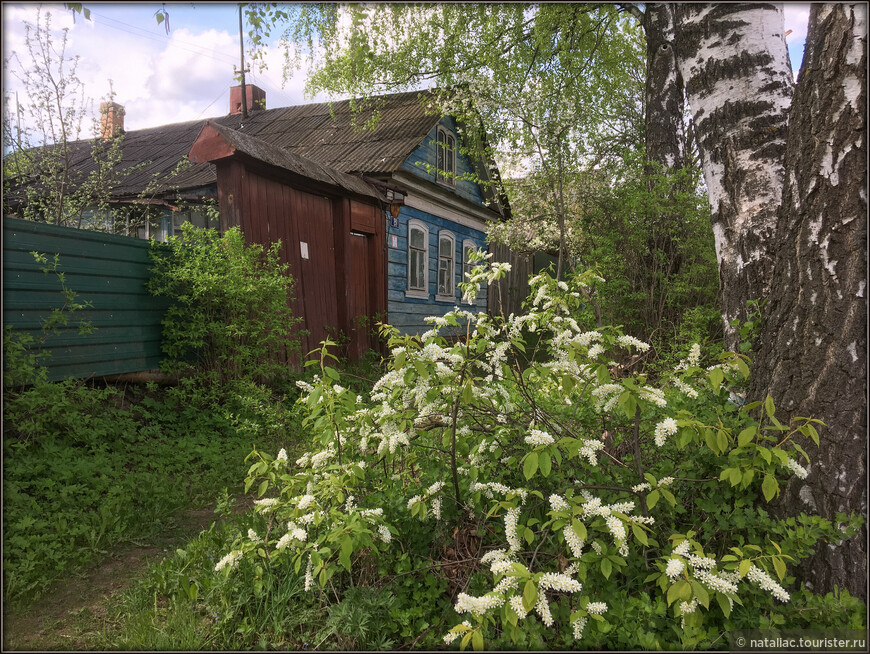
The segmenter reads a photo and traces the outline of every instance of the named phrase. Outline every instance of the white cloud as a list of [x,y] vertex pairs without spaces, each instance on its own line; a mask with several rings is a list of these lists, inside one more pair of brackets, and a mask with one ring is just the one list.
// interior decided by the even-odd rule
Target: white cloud
[[792,30],[791,34],[786,37],[788,42],[795,42],[805,40],[807,35],[808,22],[809,18],[810,4],[796,3],[786,3],[784,6],[784,13],[785,31]]

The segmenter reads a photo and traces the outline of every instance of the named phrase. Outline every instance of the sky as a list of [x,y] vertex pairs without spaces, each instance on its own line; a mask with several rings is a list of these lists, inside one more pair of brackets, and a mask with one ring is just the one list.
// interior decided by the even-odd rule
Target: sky
[[[84,94],[93,99],[95,108],[108,96],[111,80],[116,102],[126,107],[125,128],[131,130],[223,115],[229,112],[229,91],[240,63],[238,6],[235,2],[157,3],[84,2],[91,12],[91,20],[75,16],[61,4],[2,2],[3,80],[4,103],[8,97],[15,106],[14,92],[23,88],[12,72],[18,65],[8,60],[14,51],[26,64],[25,22],[36,23],[37,9],[51,13],[51,25],[56,44],[60,43],[61,30],[68,28],[67,56],[79,56],[77,74],[84,84]],[[283,50],[274,38],[264,53],[269,68],[261,72],[254,68],[245,81],[265,89],[267,108],[329,100],[328,96],[306,97],[304,93],[305,71],[299,71],[285,82],[283,78]],[[794,72],[799,69],[807,28],[809,4],[785,4],[785,28],[793,31],[787,38]],[[166,10],[169,20],[158,24],[156,13]]]

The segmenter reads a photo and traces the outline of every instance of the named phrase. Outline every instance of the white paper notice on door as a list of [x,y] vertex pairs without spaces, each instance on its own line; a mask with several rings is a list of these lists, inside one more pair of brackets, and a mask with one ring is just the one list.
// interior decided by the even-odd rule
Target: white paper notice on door
[[309,251],[307,242],[300,242],[301,251],[301,255],[302,259],[307,260],[309,259]]

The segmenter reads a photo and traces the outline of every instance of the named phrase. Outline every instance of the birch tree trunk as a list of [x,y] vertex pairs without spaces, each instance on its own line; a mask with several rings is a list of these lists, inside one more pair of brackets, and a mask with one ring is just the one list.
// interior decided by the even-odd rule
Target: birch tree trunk
[[784,37],[782,8],[776,5],[747,3],[723,4],[674,4],[676,37],[674,43],[678,64],[693,118],[711,210],[720,279],[720,304],[723,314],[726,349],[736,349],[738,331],[730,324],[734,319],[746,320],[746,300],[767,297],[773,261],[767,248],[776,231],[777,212],[782,195],[788,112],[793,92],[793,81]]
[[647,159],[660,165],[663,171],[672,172],[685,166],[685,154],[683,150],[683,129],[684,91],[673,49],[674,33],[674,5],[665,3],[654,3],[645,5],[642,22],[647,42],[647,70],[645,88],[645,144]]
[[[777,229],[769,249],[775,258],[770,298],[765,308],[761,338],[754,367],[750,397],[761,400],[769,393],[788,416],[810,416],[822,419],[828,427],[820,429],[821,447],[807,447],[813,463],[805,481],[794,479],[781,500],[782,509],[792,515],[804,510],[832,519],[836,513],[854,511],[866,515],[867,372],[866,325],[867,234],[866,153],[866,5],[812,5],[807,43],[790,117],[788,145],[785,156],[786,181]],[[802,566],[802,577],[817,590],[830,590],[836,585],[866,600],[866,530],[838,548],[825,548]]]

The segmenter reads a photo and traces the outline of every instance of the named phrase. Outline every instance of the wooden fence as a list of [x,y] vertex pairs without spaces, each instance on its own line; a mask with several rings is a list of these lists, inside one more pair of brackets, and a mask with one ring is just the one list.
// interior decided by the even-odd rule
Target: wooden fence
[[[48,378],[53,381],[69,377],[82,378],[129,373],[158,368],[161,356],[161,322],[168,304],[167,299],[152,297],[145,288],[150,275],[149,241],[128,237],[5,218],[3,222],[3,323],[42,339],[42,323],[54,309],[65,305],[60,282],[55,274],[42,272],[45,265],[35,261],[32,252],[44,253],[51,260],[54,254],[59,254],[58,272],[65,273],[65,286],[78,294],[77,302],[89,302],[92,306],[74,313],[68,326],[46,340],[43,347],[51,354],[42,362],[49,370]],[[76,327],[81,319],[90,323],[97,329],[88,335],[80,335]]]

